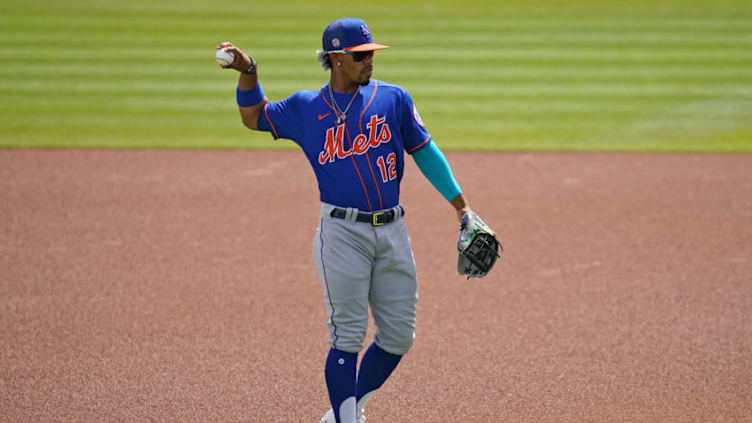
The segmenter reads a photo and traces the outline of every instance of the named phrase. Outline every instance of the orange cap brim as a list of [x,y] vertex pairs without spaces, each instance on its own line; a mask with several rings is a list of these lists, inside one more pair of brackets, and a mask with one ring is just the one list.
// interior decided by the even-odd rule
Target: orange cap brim
[[385,49],[389,48],[389,46],[373,43],[368,43],[366,44],[362,44],[357,46],[345,48],[344,50],[352,52],[361,52]]

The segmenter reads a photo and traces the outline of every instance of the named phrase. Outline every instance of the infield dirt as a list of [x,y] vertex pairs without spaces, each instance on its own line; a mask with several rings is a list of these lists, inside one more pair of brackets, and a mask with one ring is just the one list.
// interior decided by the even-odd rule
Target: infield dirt
[[[487,279],[467,281],[456,274],[457,221],[452,210],[408,159],[402,197],[415,252],[420,288],[417,341],[394,375],[369,404],[368,422],[558,422],[653,421],[658,422],[751,421],[752,413],[752,155],[549,154],[448,154],[448,159],[473,208],[499,233],[506,252]],[[0,422],[200,421],[205,422],[315,422],[329,408],[322,371],[326,350],[326,313],[310,250],[319,212],[315,179],[303,155],[296,152],[0,151]]]

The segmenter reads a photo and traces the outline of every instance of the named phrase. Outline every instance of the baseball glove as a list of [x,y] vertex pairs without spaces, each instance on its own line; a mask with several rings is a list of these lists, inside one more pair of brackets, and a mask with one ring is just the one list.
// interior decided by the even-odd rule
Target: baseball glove
[[461,221],[459,238],[457,246],[459,252],[458,263],[458,271],[460,275],[467,275],[468,279],[472,277],[476,277],[480,278],[486,275],[493,267],[499,257],[499,250],[503,251],[494,231],[480,219],[478,215],[472,212],[468,212],[463,217]]

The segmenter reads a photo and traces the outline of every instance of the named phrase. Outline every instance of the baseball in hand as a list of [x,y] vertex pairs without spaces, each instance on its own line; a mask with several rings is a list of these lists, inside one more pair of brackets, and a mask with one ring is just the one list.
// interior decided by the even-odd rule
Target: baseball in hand
[[229,66],[234,60],[234,54],[223,49],[216,50],[216,59],[217,63],[221,66]]

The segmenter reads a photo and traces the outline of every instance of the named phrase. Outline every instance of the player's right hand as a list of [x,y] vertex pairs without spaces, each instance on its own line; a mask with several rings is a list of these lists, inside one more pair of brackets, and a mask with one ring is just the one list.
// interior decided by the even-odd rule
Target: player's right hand
[[250,57],[243,52],[243,51],[236,47],[230,42],[223,42],[216,46],[216,50],[225,49],[229,52],[231,52],[235,55],[233,62],[229,65],[223,67],[227,68],[231,68],[241,72],[251,66],[251,61]]

